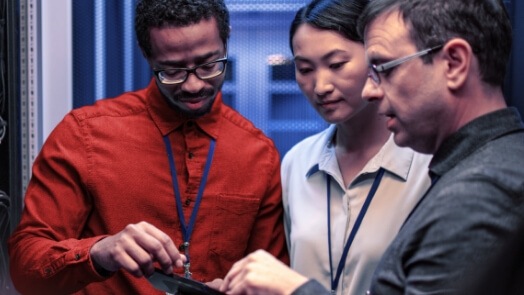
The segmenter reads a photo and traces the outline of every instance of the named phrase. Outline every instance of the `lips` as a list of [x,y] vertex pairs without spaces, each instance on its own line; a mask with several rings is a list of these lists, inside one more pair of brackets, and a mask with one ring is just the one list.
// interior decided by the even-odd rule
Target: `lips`
[[192,104],[200,102],[206,99],[208,97],[204,97],[200,96],[201,97],[187,98],[180,98],[179,101],[183,103],[188,103]]
[[321,105],[328,105],[337,103],[339,101],[326,101],[328,102],[324,102],[318,103]]
[[335,105],[341,101],[339,100],[333,100],[329,101],[320,101],[316,103],[321,107],[325,107],[323,108],[329,107]]
[[395,124],[397,121],[395,116],[393,115],[386,115],[387,119],[386,124],[388,130],[393,131]]
[[204,100],[195,100],[193,101],[180,101],[184,104],[189,105],[194,105],[199,104]]
[[179,99],[179,101],[180,103],[185,105],[187,108],[196,110],[197,109],[201,108],[205,103],[207,101],[207,97],[199,97],[197,98],[183,98]]

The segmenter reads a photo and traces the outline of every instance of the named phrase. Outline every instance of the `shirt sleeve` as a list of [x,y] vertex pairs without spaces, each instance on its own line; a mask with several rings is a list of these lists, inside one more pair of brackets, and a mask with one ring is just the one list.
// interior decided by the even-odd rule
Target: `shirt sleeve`
[[280,159],[275,147],[271,144],[271,149],[267,151],[269,167],[266,171],[267,175],[264,176],[268,179],[266,192],[262,200],[256,221],[252,232],[254,233],[251,237],[247,249],[247,254],[255,251],[259,249],[264,249],[289,266],[289,258],[283,222],[283,214],[282,193],[280,169]]
[[460,181],[445,184],[443,180],[436,194],[427,196],[428,206],[424,206],[420,212],[410,220],[411,225],[404,225],[409,228],[414,225],[417,229],[411,237],[405,237],[404,248],[398,255],[403,261],[402,268],[406,278],[405,294],[417,294],[429,292],[433,294],[450,294],[461,288],[468,281],[476,277],[479,269],[485,268],[493,258],[502,256],[500,252],[515,234],[522,223],[522,217],[524,206],[521,196],[515,197],[510,191],[516,191],[507,187],[509,185],[497,180],[498,176],[490,175],[492,171],[465,171],[462,176],[458,176]]
[[291,295],[328,295],[331,293],[325,287],[321,285],[318,281],[312,279],[310,280],[309,280],[305,283],[297,288],[296,290],[291,293]]
[[288,170],[290,169],[290,163],[289,158],[290,158],[289,154],[286,154],[283,159],[281,164],[281,168],[280,175],[281,175],[282,199],[284,211],[284,225],[286,240],[287,249],[290,250],[290,246],[291,244],[290,240],[291,232],[291,222],[289,206],[289,185],[290,180],[288,178],[290,174]]
[[105,280],[94,269],[89,253],[91,246],[105,236],[99,236],[82,239],[81,234],[92,207],[86,184],[87,172],[86,148],[79,122],[69,113],[50,135],[34,163],[32,174],[25,197],[25,204],[20,223],[8,242],[10,258],[10,270],[13,281],[18,291],[24,294],[57,294],[57,289],[67,294],[80,289],[91,282]]

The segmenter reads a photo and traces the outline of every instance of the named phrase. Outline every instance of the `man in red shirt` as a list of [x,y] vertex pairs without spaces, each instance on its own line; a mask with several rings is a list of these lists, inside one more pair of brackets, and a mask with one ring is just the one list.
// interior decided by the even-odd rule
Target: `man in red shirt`
[[9,240],[12,279],[18,291],[25,294],[161,294],[145,278],[153,273],[155,267],[205,282],[224,277],[235,261],[258,249],[264,249],[288,264],[282,217],[279,156],[272,141],[234,110],[223,104],[220,90],[223,83],[227,60],[227,42],[229,35],[229,14],[222,0],[144,0],[137,3],[135,28],[141,50],[156,75],[147,88],[108,99],[71,111],[49,136],[34,164],[32,177],[26,193],[24,211],[20,224]]

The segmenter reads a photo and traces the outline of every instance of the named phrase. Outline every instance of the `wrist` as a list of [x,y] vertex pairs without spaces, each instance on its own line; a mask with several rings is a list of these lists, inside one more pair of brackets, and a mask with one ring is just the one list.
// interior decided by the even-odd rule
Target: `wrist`
[[114,272],[108,270],[103,267],[98,263],[97,263],[95,259],[91,259],[92,261],[93,266],[95,270],[100,276],[105,277],[110,277]]

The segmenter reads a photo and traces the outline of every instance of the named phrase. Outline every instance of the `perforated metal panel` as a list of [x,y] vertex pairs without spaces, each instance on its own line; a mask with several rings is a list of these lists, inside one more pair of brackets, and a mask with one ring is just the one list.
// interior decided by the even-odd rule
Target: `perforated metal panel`
[[[294,144],[306,136],[315,133],[327,126],[311,107],[302,95],[294,80],[294,70],[288,45],[288,31],[295,12],[308,1],[303,0],[273,1],[230,0],[225,2],[230,10],[232,31],[228,47],[230,61],[228,65],[227,76],[223,89],[225,103],[239,111],[274,140],[282,155]],[[133,24],[135,0],[109,1],[96,0],[73,2],[74,30],[73,38],[74,62],[74,107],[92,103],[97,99],[115,96],[125,91],[145,87],[151,78],[151,72],[136,43]]]
[[21,161],[22,192],[25,192],[31,175],[31,166],[38,152],[40,135],[39,128],[39,104],[40,92],[39,61],[39,25],[38,1],[34,0],[20,0],[20,66],[21,70],[20,85],[20,97],[21,151],[22,158]]

